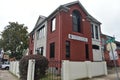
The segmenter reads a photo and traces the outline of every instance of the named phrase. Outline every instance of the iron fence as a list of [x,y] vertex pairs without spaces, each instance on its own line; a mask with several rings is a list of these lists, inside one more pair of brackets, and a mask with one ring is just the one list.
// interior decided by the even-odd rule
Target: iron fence
[[46,73],[46,76],[43,78],[39,80],[61,80],[61,61],[57,61],[53,60],[55,61],[49,61],[49,67]]

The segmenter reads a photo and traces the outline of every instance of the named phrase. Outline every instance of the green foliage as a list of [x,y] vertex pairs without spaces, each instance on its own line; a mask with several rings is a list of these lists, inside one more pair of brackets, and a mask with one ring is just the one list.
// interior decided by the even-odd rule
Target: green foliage
[[16,22],[17,23],[13,22],[9,22],[9,26],[8,24],[4,29],[4,30],[1,35],[2,39],[1,37],[0,44],[1,44],[3,49],[4,49],[5,53],[7,51],[11,51],[11,53],[10,57],[15,57],[16,59],[20,59],[22,56],[22,52],[25,48],[26,50],[28,46],[28,33],[26,25],[25,27],[24,24],[19,24]]
[[0,40],[0,49],[2,49],[3,44],[3,40],[1,38]]
[[48,67],[48,61],[45,57],[40,55],[41,54],[37,54],[35,55],[31,55],[25,56],[20,60],[19,65],[20,76],[20,80],[27,80],[27,76],[28,64],[29,59],[35,59],[35,69],[34,80],[38,80],[46,76],[45,75],[45,74]]

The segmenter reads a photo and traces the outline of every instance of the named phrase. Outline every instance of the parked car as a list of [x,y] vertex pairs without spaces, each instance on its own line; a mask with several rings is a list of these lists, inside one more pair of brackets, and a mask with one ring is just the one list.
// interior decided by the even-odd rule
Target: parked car
[[9,70],[10,64],[9,62],[5,62],[1,64],[0,67],[2,69]]

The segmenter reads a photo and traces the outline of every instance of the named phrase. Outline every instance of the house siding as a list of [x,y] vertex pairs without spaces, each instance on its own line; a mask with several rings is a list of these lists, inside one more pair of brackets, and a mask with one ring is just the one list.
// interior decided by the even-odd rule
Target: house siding
[[[47,21],[45,22],[41,25],[35,30],[35,34],[34,47],[34,53],[32,54],[37,54],[37,51],[35,51],[41,47],[43,47],[43,56],[46,56],[46,43],[47,39],[46,41],[47,35]],[[45,29],[44,28],[45,33],[44,31],[44,36],[38,39],[37,38],[37,33],[38,29],[40,29],[43,25]]]

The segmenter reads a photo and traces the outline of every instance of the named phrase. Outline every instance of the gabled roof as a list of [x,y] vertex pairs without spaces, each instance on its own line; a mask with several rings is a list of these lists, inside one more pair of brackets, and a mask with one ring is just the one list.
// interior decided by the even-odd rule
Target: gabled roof
[[34,33],[34,32],[39,26],[41,24],[47,19],[45,16],[40,15],[35,25],[35,26],[30,34]]
[[63,10],[66,11],[70,9],[69,6],[71,6],[75,4],[78,4],[86,14],[88,19],[93,22],[100,24],[101,24],[101,23],[87,12],[87,11],[82,5],[79,1],[73,1],[75,2],[66,3],[68,4],[61,5],[47,17],[50,18],[51,17],[59,11]]
[[39,25],[45,18],[46,20],[46,17],[41,15],[40,15],[36,23],[35,27]]
[[75,4],[78,4],[82,10],[86,13],[88,19],[93,22],[100,24],[102,24],[100,22],[88,13],[87,11],[82,5],[79,1],[73,1],[75,2],[68,3],[63,5],[63,6],[68,7]]
[[98,24],[102,24],[101,23],[89,14],[79,1],[73,1],[75,2],[66,3],[68,4],[61,5],[55,10],[47,17],[42,21],[40,22],[42,23],[38,23],[39,19],[39,17],[37,22],[37,24],[36,22],[37,26],[36,24],[32,32],[34,32],[34,31],[38,26],[39,28],[39,25],[46,21],[47,20],[48,20],[54,15],[58,12],[62,10],[64,11],[68,11],[70,9],[69,6],[71,6],[75,4],[79,4],[79,5],[86,14],[87,15],[87,19],[90,21],[94,22]]
[[75,4],[79,4],[79,5],[88,16],[88,12],[86,10],[79,1],[75,1],[73,2],[72,2],[62,5],[68,7]]

